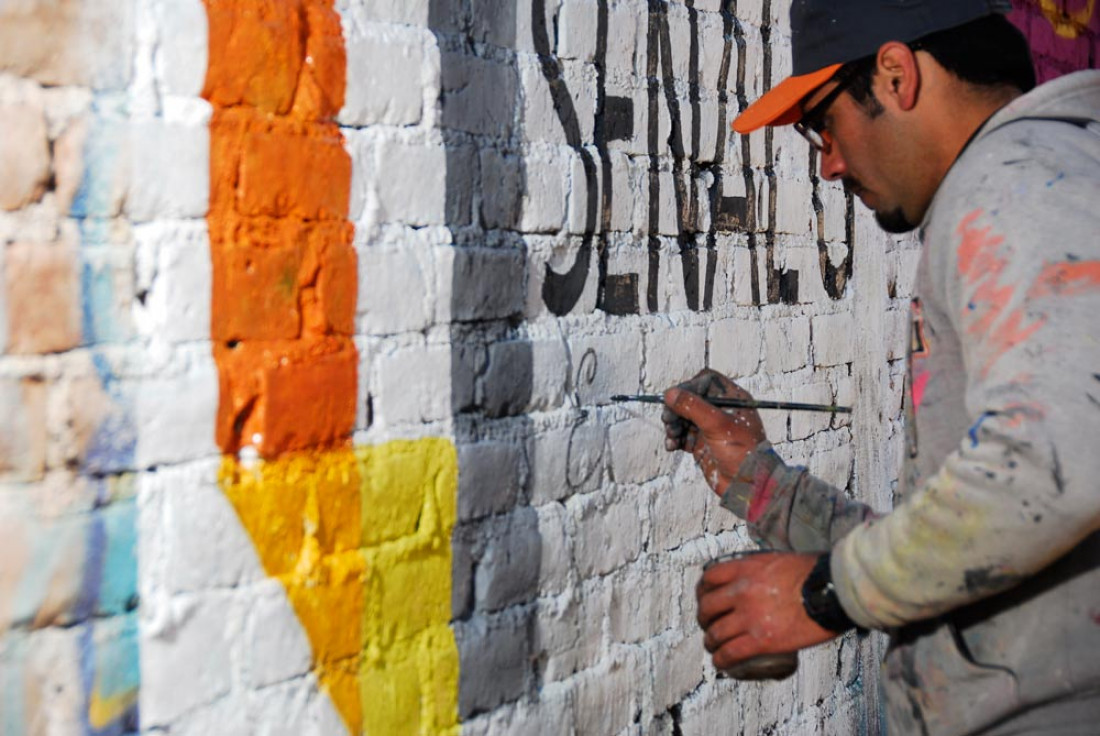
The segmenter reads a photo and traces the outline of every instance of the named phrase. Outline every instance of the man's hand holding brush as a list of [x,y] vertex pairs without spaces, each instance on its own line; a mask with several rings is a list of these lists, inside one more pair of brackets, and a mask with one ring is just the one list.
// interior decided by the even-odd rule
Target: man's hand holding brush
[[688,381],[666,391],[664,395],[666,407],[662,414],[666,435],[665,446],[670,451],[682,450],[693,455],[707,482],[717,495],[723,495],[747,455],[766,439],[759,413],[754,409],[723,410],[709,403],[708,399],[719,398],[753,399],[748,393],[728,378],[712,370],[704,370]]

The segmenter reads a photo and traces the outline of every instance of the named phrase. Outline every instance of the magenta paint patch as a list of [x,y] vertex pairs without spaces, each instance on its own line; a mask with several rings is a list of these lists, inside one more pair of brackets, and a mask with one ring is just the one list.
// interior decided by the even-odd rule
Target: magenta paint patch
[[1034,57],[1037,77],[1040,83],[1076,71],[1097,67],[1100,57],[1100,0],[1013,0],[1014,9],[1007,17],[1027,36]]

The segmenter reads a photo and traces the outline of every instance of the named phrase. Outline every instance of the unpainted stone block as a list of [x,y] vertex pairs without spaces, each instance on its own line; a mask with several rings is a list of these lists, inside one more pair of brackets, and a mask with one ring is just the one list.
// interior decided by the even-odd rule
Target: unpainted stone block
[[40,99],[32,99],[20,104],[0,103],[0,125],[5,133],[0,138],[0,168],[5,174],[0,180],[0,210],[17,210],[40,199],[45,191],[50,178],[50,154],[45,117]]
[[65,351],[79,345],[82,339],[80,255],[69,233],[58,242],[14,242],[4,249],[4,277],[8,318],[8,351],[19,354],[40,354]]

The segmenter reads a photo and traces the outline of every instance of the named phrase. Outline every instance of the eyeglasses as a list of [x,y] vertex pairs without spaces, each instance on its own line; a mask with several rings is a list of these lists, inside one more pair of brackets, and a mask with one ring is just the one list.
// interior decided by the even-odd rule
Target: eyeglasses
[[831,143],[831,136],[826,128],[824,118],[829,108],[835,101],[851,84],[857,75],[852,73],[844,74],[844,69],[833,78],[839,81],[836,87],[810,110],[803,114],[801,120],[795,123],[794,127],[810,144],[817,152],[824,152]]

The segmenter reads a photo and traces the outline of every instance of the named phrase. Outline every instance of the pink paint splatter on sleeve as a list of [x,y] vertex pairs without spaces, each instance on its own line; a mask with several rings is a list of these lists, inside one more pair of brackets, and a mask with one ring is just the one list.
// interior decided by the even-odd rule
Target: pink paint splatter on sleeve
[[777,482],[773,478],[769,477],[761,483],[758,478],[755,484],[756,489],[751,500],[747,514],[747,521],[750,523],[757,523],[767,510],[770,504],[777,486]]
[[926,389],[931,378],[931,373],[926,371],[914,377],[913,384],[913,412],[917,413],[923,401],[923,397]]

